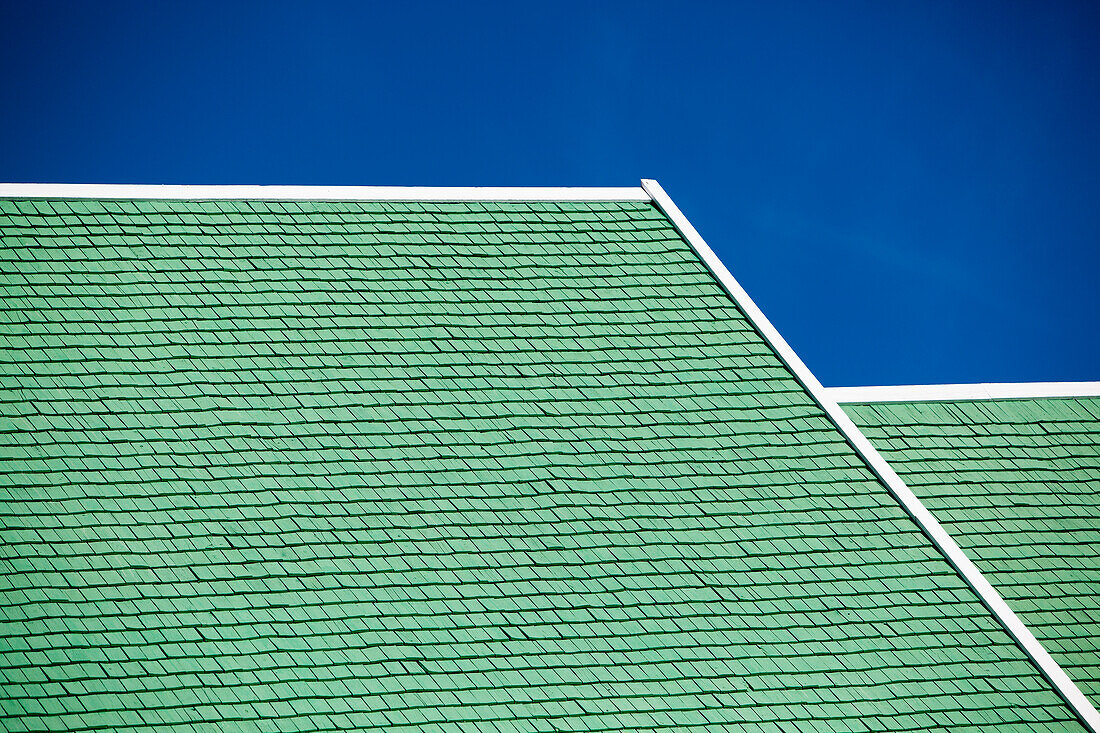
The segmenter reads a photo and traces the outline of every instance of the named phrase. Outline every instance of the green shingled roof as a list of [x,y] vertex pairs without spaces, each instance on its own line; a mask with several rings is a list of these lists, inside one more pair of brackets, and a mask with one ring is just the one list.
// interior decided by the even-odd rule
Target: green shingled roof
[[1100,426],[1100,397],[883,403],[843,406],[872,442],[961,545],[1058,662],[1092,701],[1100,702]]
[[242,731],[1081,731],[1080,724],[783,366],[660,211],[647,202],[500,203],[10,200],[0,202],[4,480],[0,489],[3,618],[0,665],[5,730]]

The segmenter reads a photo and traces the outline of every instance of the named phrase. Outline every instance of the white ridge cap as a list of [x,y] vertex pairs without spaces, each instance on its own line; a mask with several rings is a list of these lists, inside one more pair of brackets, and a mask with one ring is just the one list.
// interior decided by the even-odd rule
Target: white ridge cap
[[957,401],[1003,399],[1026,399],[1072,397],[1100,397],[1100,382],[1088,382],[983,383],[965,384],[838,387],[825,388],[825,393],[840,403],[947,401]]
[[879,453],[787,343],[659,184],[655,180],[642,179],[642,186],[698,255],[738,307],[827,415],[886,488],[957,572],[1089,731],[1100,733],[1100,714],[949,534]]
[[430,187],[408,186],[322,186],[300,185],[156,185],[100,184],[0,183],[0,198],[58,198],[210,200],[221,199],[268,200],[389,201],[650,201],[650,196],[641,187]]

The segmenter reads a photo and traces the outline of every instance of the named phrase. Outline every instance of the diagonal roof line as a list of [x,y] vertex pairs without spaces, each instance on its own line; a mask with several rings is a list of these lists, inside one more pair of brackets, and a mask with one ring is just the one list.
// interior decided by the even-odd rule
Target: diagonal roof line
[[825,388],[825,392],[839,403],[902,402],[1008,399],[1027,399],[1081,397],[1100,397],[1100,381],[1084,382],[991,383],[840,387]]
[[824,411],[870,468],[977,595],[1087,728],[1094,733],[1100,733],[1100,714],[1008,605],[969,558],[912,491],[882,457],[787,343],[661,187],[655,180],[643,179],[642,186],[651,196],[654,203],[664,212],[748,319]]
[[141,185],[119,184],[0,183],[0,197],[15,198],[63,198],[213,200],[225,199],[248,200],[391,201],[650,201],[649,195],[640,187],[431,187],[409,186],[323,186],[301,185]]

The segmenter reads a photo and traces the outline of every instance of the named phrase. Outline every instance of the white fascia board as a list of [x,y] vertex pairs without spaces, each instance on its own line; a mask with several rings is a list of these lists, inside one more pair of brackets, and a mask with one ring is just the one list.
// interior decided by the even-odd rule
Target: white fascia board
[[643,178],[642,186],[693,248],[741,310],[838,428],[856,451],[987,607],[1067,703],[1071,709],[1092,733],[1100,733],[1100,714],[1017,616],[943,527],[882,457],[787,343],[656,181]]
[[151,185],[0,183],[0,198],[74,198],[137,200],[145,199],[208,200],[228,199],[247,200],[387,201],[649,201],[649,195],[640,187],[451,187],[383,186],[219,185]]
[[826,388],[826,392],[837,402],[843,403],[950,401],[960,401],[1006,399],[1027,399],[1085,397],[1100,397],[1100,382],[1037,382],[1033,383],[996,383],[883,386],[842,387]]

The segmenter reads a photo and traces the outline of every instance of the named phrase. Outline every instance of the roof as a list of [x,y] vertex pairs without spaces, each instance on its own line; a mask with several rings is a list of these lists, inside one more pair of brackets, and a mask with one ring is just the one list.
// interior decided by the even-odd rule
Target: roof
[[[1100,698],[1100,490],[1100,384],[1072,383],[1063,385],[1016,385],[1014,390],[996,389],[984,392],[1021,394],[1016,399],[944,399],[962,390],[929,389],[929,401],[893,401],[843,405],[853,419],[969,554],[1083,691],[1095,700]],[[1021,398],[1033,394],[1082,394],[1078,397]],[[910,399],[920,393],[918,388],[907,388]]]
[[3,727],[9,730],[550,731],[727,731],[1082,730],[1070,709],[870,467],[814,391],[713,272],[667,211],[650,200],[389,200],[51,198],[10,191],[0,204],[4,482],[0,482],[0,550],[5,616],[0,645]]

